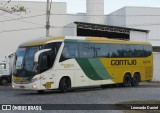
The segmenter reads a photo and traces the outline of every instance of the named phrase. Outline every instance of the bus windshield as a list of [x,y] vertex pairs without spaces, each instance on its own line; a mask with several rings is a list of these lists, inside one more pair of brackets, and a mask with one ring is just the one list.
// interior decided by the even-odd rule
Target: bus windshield
[[17,70],[20,69],[24,68],[26,71],[33,71],[34,63],[34,56],[37,51],[39,51],[40,46],[39,48],[39,46],[34,46],[36,47],[22,47],[18,48],[17,52],[16,53],[17,60],[16,61],[16,68]]
[[[61,44],[60,42],[55,43],[55,42],[53,43],[49,43],[44,45],[36,46],[28,46],[30,47],[23,46],[19,47],[16,52],[15,56],[15,60],[13,76],[18,77],[25,78],[29,78],[27,77],[31,78],[38,74],[39,74],[51,68],[52,68],[53,65],[59,49]],[[39,57],[40,62],[36,63],[34,61],[34,57],[37,52],[41,50],[44,49],[50,49],[52,50],[43,54],[42,53],[40,59]],[[42,60],[43,57],[47,58],[47,62],[42,61],[45,59]]]
[[15,57],[15,61],[13,73],[14,76],[17,77],[27,78],[27,80],[29,80],[39,72],[36,69],[35,71],[36,67],[35,69],[34,57],[36,53],[37,52],[39,51],[41,46],[31,46],[29,47],[19,47],[16,52]]

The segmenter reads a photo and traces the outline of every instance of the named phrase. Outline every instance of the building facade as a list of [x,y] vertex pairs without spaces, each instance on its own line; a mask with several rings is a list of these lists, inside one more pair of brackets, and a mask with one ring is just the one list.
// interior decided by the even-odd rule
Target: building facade
[[[112,25],[120,26],[125,27],[140,29],[148,30],[150,31],[148,35],[148,37],[146,41],[151,42],[155,51],[160,52],[160,47],[159,49],[160,43],[160,31],[159,33],[160,25],[160,8],[144,7],[124,7],[108,15],[107,16],[107,24]],[[137,38],[139,37],[135,35],[134,37]],[[140,39],[135,39],[138,40]]]
[[[160,15],[160,8],[155,9],[150,8],[127,7],[125,7],[105,16],[104,13],[104,0],[87,0],[87,9],[86,13],[70,14],[67,13],[66,3],[62,2],[56,2],[52,3],[52,6],[50,20],[50,36],[68,35],[69,36],[100,36],[112,38],[122,37],[133,41],[148,41],[152,43],[154,47],[159,47],[160,41],[158,27],[159,29],[160,25],[147,25],[151,23],[158,23],[158,22],[160,16],[153,16],[150,14],[156,15]],[[46,2],[42,2],[20,1],[14,1],[16,2],[11,2],[6,6],[10,8],[18,4],[23,6],[29,11],[26,13],[22,12],[14,13],[8,13],[1,10],[0,11],[1,16],[0,21],[0,61],[5,59],[5,57],[15,52],[19,44],[23,42],[37,38],[42,38],[46,36],[46,32],[45,28],[46,22]],[[5,4],[6,2],[0,0],[0,3]],[[138,26],[132,26],[136,24]],[[146,19],[146,14],[147,16],[148,19]],[[152,9],[151,13],[150,9]]]

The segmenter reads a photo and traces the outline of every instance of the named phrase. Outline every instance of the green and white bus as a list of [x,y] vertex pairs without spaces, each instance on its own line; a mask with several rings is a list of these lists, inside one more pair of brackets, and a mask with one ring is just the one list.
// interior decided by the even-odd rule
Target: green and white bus
[[21,44],[18,48],[15,55],[15,63],[14,70],[12,78],[12,87],[16,89],[23,89],[36,90],[41,94],[44,90],[51,89],[59,89],[63,92],[67,92],[68,88],[73,88],[87,86],[94,86],[112,84],[122,84],[125,86],[137,86],[141,80],[142,81],[151,80],[153,75],[153,62],[152,47],[150,43],[144,42],[135,42],[118,40],[114,40],[105,38],[93,37],[79,37],[61,36],[59,37],[45,38],[32,41]]

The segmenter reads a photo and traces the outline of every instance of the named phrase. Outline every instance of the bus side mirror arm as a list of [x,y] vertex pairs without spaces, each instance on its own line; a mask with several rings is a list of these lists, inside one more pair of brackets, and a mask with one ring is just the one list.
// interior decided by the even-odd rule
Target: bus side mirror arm
[[50,49],[44,49],[39,51],[35,54],[34,58],[34,62],[37,63],[40,55],[41,54],[45,52],[52,50]]

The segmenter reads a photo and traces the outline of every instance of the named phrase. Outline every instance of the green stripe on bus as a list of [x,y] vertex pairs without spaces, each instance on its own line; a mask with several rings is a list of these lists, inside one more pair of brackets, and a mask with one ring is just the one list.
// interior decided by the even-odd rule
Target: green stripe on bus
[[87,77],[93,80],[101,80],[112,79],[112,78],[103,65],[99,59],[88,59],[82,58],[84,59],[76,59],[76,60],[86,75]]
[[98,75],[94,68],[93,67],[90,63],[88,59],[83,58],[81,59],[76,59],[76,60],[86,75],[87,77],[93,80],[100,80],[103,79],[99,76]]
[[104,66],[99,59],[89,59],[89,63],[90,62],[94,69],[98,74],[98,76],[99,76],[103,79],[101,80],[111,79],[112,79],[112,78]]

